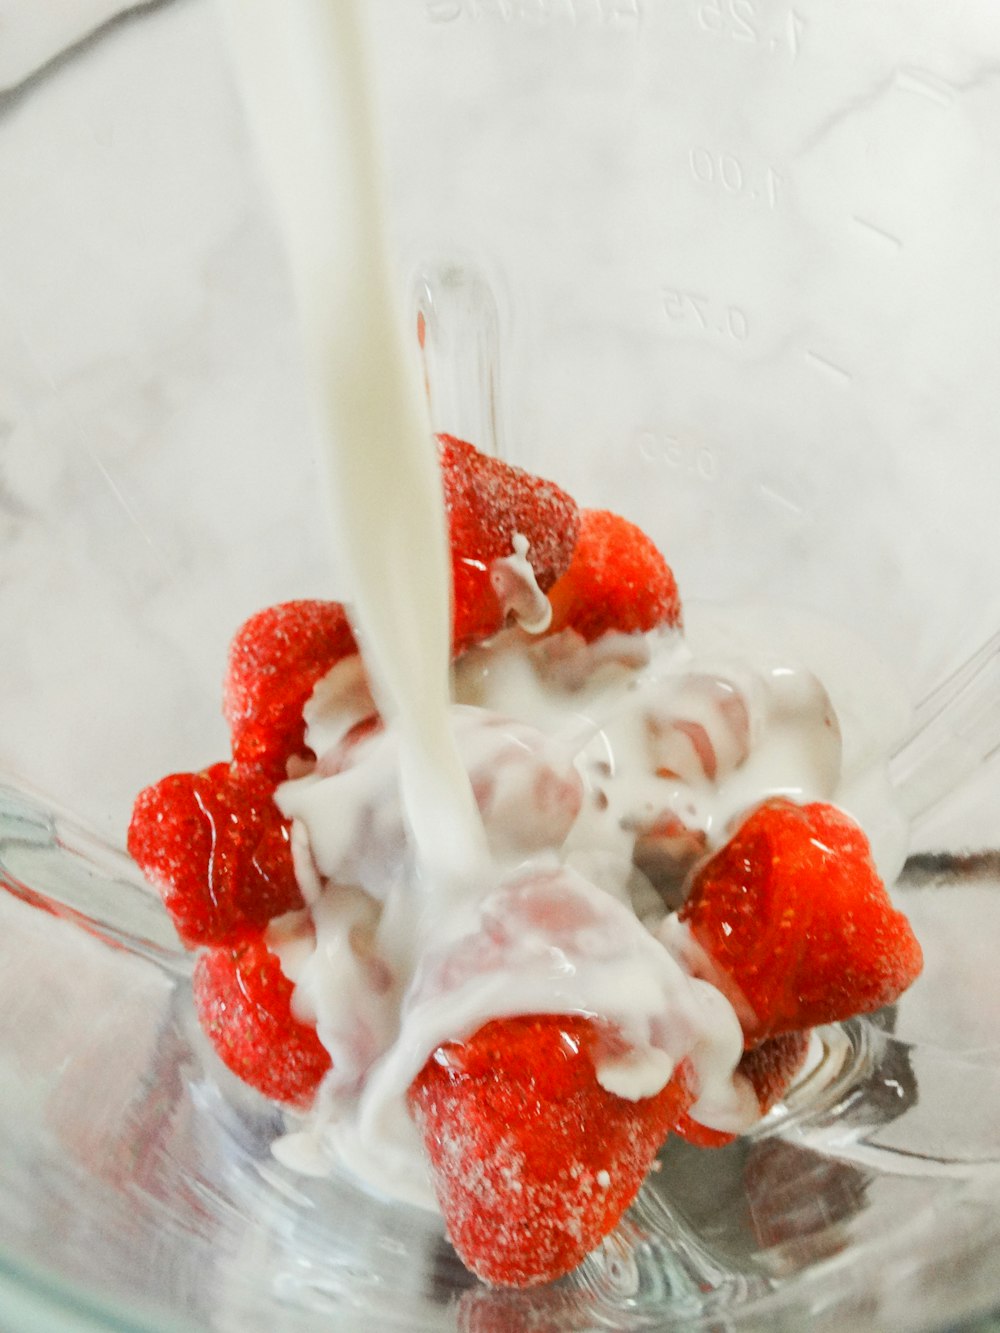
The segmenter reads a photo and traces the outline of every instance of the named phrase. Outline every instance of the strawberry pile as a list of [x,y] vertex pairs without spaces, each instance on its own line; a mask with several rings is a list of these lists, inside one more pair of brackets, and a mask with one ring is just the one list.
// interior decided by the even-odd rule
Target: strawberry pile
[[[138,795],[129,829],[128,850],[158,891],[185,946],[198,951],[193,983],[196,1010],[209,1041],[230,1071],[269,1098],[299,1112],[309,1110],[332,1062],[309,1015],[298,1011],[269,929],[274,919],[306,909],[290,827],[273,798],[278,784],[309,769],[319,758],[308,748],[303,711],[319,682],[359,653],[346,613],[338,602],[297,601],[265,609],[245,623],[231,645],[223,695],[233,754],[201,772],[170,775]],[[528,1013],[494,1020],[435,1048],[406,1093],[450,1239],[467,1266],[489,1284],[523,1287],[551,1280],[571,1270],[610,1232],[634,1198],[669,1132],[707,1148],[734,1137],[697,1120],[698,1078],[684,1060],[656,1093],[633,1100],[606,1089],[598,1079],[599,1053],[620,1038],[596,1017]],[[770,799],[749,810],[711,855],[703,832],[688,828],[670,811],[636,825],[633,857],[637,868],[659,867],[692,944],[692,973],[724,993],[739,1018],[745,1049],[737,1070],[763,1114],[783,1096],[805,1061],[812,1028],[890,1005],[921,971],[921,951],[905,919],[891,904],[859,827],[832,805]],[[591,645],[610,633],[632,635],[681,630],[681,608],[673,573],[647,536],[614,513],[582,510],[559,488],[443,435],[438,446],[452,549],[454,654],[480,646],[504,629],[508,616],[490,568],[510,555],[516,534],[526,539],[534,580],[553,608],[548,635],[570,634]],[[342,748],[380,728],[377,715],[355,719]],[[668,754],[656,770],[677,777]]]

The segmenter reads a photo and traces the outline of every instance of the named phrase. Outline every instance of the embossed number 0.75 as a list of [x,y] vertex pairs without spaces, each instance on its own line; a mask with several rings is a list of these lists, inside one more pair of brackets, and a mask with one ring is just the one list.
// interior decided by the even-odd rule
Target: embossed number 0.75
[[707,310],[710,301],[706,296],[689,291],[664,288],[662,294],[664,311],[671,320],[689,322],[702,329],[708,329]]

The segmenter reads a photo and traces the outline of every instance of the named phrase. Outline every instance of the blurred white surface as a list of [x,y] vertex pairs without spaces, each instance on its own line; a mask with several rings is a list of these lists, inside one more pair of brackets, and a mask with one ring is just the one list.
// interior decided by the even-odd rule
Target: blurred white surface
[[0,90],[14,87],[50,61],[118,14],[130,9],[144,7],[145,0],[87,0],[0,0]]

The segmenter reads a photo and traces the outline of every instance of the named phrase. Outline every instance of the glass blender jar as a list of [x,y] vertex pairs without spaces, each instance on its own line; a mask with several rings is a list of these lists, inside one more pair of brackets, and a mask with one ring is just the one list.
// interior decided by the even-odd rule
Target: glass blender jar
[[992,960],[1000,933],[995,823],[1000,547],[992,540],[1000,457],[991,439],[999,414],[996,208],[1000,187],[1000,18],[986,0],[953,10],[888,0],[372,0],[368,10],[400,299],[421,323],[433,424],[560,481],[582,504],[616,508],[646,529],[668,555],[686,600],[783,605],[865,643],[898,690],[892,777],[912,826],[910,859],[894,891],[926,948],[926,974],[894,1012],[855,1022],[828,1048],[822,1073],[750,1138],[710,1156],[672,1145],[623,1227],[565,1283],[528,1294],[493,1293],[465,1275],[430,1218],[362,1196],[347,1181],[301,1181],[270,1160],[279,1116],[221,1074],[198,1036],[186,983],[188,960],[122,849],[132,797],[155,774],[207,764],[227,747],[217,688],[229,635],[253,609],[286,598],[335,595],[281,243],[238,100],[218,15],[208,0],[173,0],[131,11],[32,73],[15,69],[0,100],[0,525],[4,672],[0,730],[3,968],[0,1282],[9,1310],[67,1326],[416,1329],[742,1327],[937,1327],[1000,1300],[992,1256],[1000,1233],[1000,1051]]

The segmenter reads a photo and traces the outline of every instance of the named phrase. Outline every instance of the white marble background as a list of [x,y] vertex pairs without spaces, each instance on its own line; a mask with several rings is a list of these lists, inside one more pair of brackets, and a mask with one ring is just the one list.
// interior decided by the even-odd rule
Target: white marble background
[[[918,698],[1000,627],[1000,542],[996,539],[1000,403],[1000,14],[991,0],[969,0],[958,13],[928,0],[561,0],[371,0],[370,13],[383,97],[403,292],[423,262],[455,259],[481,270],[495,291],[500,331],[500,402],[511,456],[560,477],[583,501],[622,508],[660,539],[691,597],[777,597],[844,621],[872,642]],[[245,615],[270,599],[329,594],[338,586],[329,564],[279,248],[251,158],[211,0],[167,0],[105,27],[74,56],[51,62],[53,6],[0,7],[20,45],[0,73],[0,321],[0,769],[67,806],[113,842],[120,842],[134,790],[169,769],[199,767],[226,752],[217,694],[227,638]],[[73,11],[68,43],[111,11],[97,3]]]

